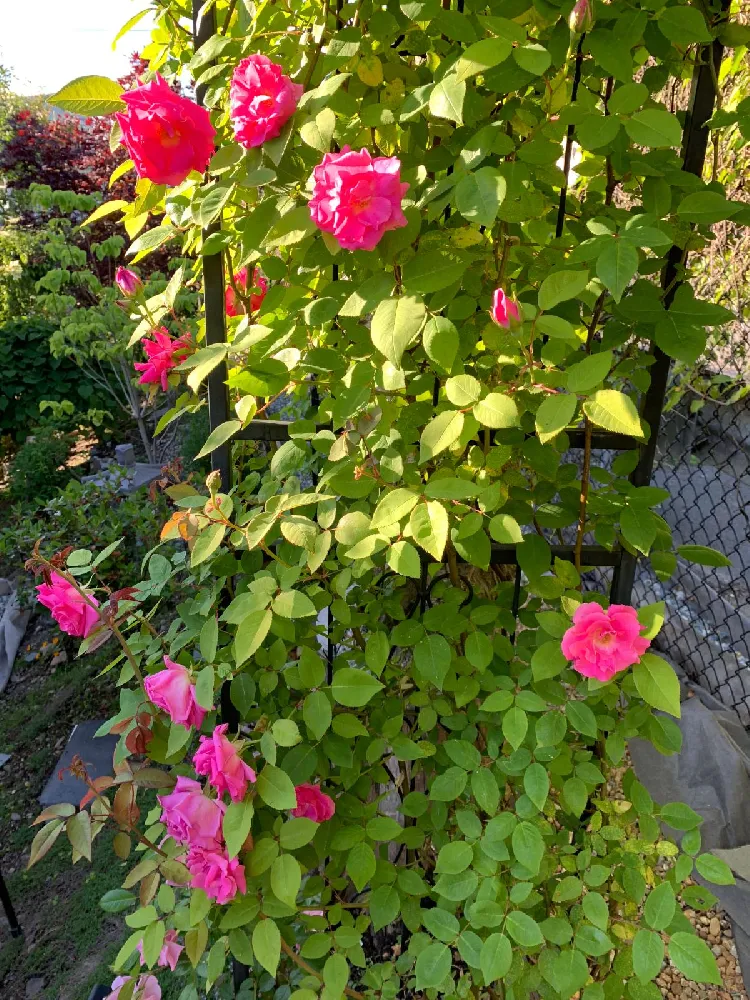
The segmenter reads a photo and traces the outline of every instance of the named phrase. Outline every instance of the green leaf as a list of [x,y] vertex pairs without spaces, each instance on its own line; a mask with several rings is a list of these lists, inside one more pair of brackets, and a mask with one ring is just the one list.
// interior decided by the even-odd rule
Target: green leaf
[[599,928],[587,923],[582,923],[578,925],[575,936],[575,945],[585,954],[595,957],[601,957],[614,948],[614,944],[607,934]]
[[480,968],[486,985],[488,986],[507,975],[512,962],[512,947],[508,938],[503,933],[491,933],[482,945],[480,956]]
[[594,424],[612,432],[622,433],[640,439],[644,439],[644,434],[639,416],[636,407],[630,398],[618,390],[603,389],[596,392],[584,402],[583,407],[585,413]]
[[685,6],[671,6],[663,8],[658,16],[658,25],[664,35],[671,41],[681,46],[687,46],[694,43],[708,43],[712,41],[712,36],[707,27],[703,14],[696,8]]
[[680,557],[699,564],[715,567],[727,567],[732,565],[731,560],[722,553],[715,549],[705,546],[689,544],[678,546],[677,553]]
[[73,80],[56,93],[47,99],[49,103],[69,113],[86,117],[108,115],[126,110],[126,106],[121,97],[123,90],[122,86],[109,78],[101,76],[84,76]]
[[312,119],[304,123],[299,130],[299,135],[306,144],[322,153],[326,153],[329,151],[335,127],[335,113],[329,108],[324,108]]
[[90,862],[92,842],[91,819],[90,813],[85,808],[67,819],[65,826],[66,833],[73,849]]
[[229,856],[233,858],[237,856],[250,831],[254,810],[252,800],[248,799],[240,802],[231,802],[227,808],[222,823],[222,828]]
[[[578,402],[574,395],[559,393],[545,397],[535,416],[535,429],[540,441],[544,444],[552,440],[571,423],[574,417]],[[492,528],[490,524],[490,533],[492,536]]]
[[389,298],[380,302],[373,316],[370,331],[373,344],[395,367],[399,367],[405,349],[419,333],[424,323],[426,312],[425,305],[421,298],[413,295],[408,295],[395,298]]
[[670,826],[681,831],[687,831],[695,829],[701,825],[702,821],[702,817],[686,804],[681,802],[666,803],[662,806],[659,812],[661,819]]
[[742,208],[739,203],[729,202],[724,195],[714,191],[704,190],[690,193],[682,199],[676,210],[678,216],[688,221],[706,225],[711,225],[730,218]]
[[439,414],[426,425],[420,437],[420,452],[419,463],[422,464],[432,459],[455,443],[460,437],[464,424],[464,414],[457,410],[446,410]]
[[416,988],[421,989],[438,988],[450,974],[451,968],[451,950],[443,943],[433,943],[420,952],[415,964]]
[[633,964],[633,970],[638,978],[645,983],[655,978],[660,973],[664,958],[664,944],[660,936],[652,930],[639,929],[634,939],[632,952]]
[[323,970],[323,978],[325,986],[326,994],[332,997],[340,997],[343,993],[349,978],[349,965],[343,954],[333,954],[326,961]]
[[[568,1000],[584,986],[589,977],[589,968],[585,957],[578,949],[563,949],[556,958],[552,967],[553,980],[551,984],[564,1000]],[[549,921],[541,926],[546,930],[545,926]]]
[[195,363],[187,379],[188,386],[196,393],[204,380],[212,370],[218,366],[225,358],[227,353],[227,344],[213,344],[198,351],[189,359]]
[[490,521],[489,526],[489,531],[491,538],[500,544],[517,544],[523,542],[523,535],[516,519],[510,515],[502,513],[494,516]]
[[204,229],[209,227],[219,215],[234,190],[234,184],[217,183],[206,189],[200,204],[199,217],[201,225]]
[[459,82],[477,74],[483,73],[507,59],[512,50],[512,42],[506,38],[496,37],[481,40],[468,46],[464,51],[454,67],[456,77]]
[[517,427],[519,420],[519,416],[516,404],[512,397],[494,391],[473,406],[473,414],[482,426],[498,429]]
[[544,852],[544,841],[537,827],[528,822],[520,822],[513,830],[511,841],[513,852],[517,860],[533,875],[538,875]]
[[[273,619],[271,610],[257,610],[243,618],[236,632],[234,644],[234,653],[237,666],[241,665],[248,659],[260,648],[270,629]],[[253,687],[253,698],[255,692]]]
[[270,874],[271,888],[277,898],[291,906],[295,906],[298,892],[300,888],[302,873],[298,862],[291,854],[283,854],[276,858],[272,865]]
[[673,888],[668,882],[663,882],[652,890],[647,897],[644,909],[644,916],[649,927],[657,931],[665,930],[671,923],[675,912],[676,900]]
[[454,915],[439,907],[436,907],[422,911],[422,924],[435,938],[445,943],[451,943],[458,937],[460,930],[460,924]]
[[705,853],[698,856],[695,861],[696,868],[701,876],[708,881],[717,885],[735,885],[735,878],[730,867],[721,859],[710,853]]
[[386,885],[378,888],[370,895],[369,913],[373,929],[376,932],[395,921],[399,914],[401,905],[399,894],[396,887]]
[[[146,231],[132,243],[127,252],[127,256],[134,256],[134,259],[141,259],[149,253],[161,246],[178,235],[178,231],[170,224],[165,224]],[[225,352],[226,352],[226,347],[222,345]]]
[[481,383],[471,375],[464,374],[447,379],[445,386],[446,396],[452,404],[458,407],[468,407],[474,403],[479,399],[481,392]]
[[661,109],[646,109],[638,112],[624,122],[626,130],[632,141],[640,145],[653,148],[679,147],[681,143],[682,131],[679,121],[673,114]]
[[466,269],[469,261],[463,254],[449,250],[437,250],[421,253],[404,265],[402,271],[402,279],[407,292],[426,294],[443,290],[460,280]]
[[505,930],[516,943],[525,948],[532,948],[542,944],[544,940],[541,930],[537,922],[530,916],[522,911],[514,910],[509,913],[506,919]]
[[388,565],[398,574],[419,580],[421,574],[421,564],[419,553],[408,541],[398,541],[390,548],[388,554]]
[[466,92],[466,83],[458,77],[456,73],[449,73],[433,87],[429,100],[429,110],[433,116],[450,120],[462,126],[463,105]]
[[358,892],[362,891],[374,875],[376,870],[376,859],[372,847],[368,844],[361,842],[353,847],[347,857],[347,873]]
[[609,911],[606,899],[598,893],[594,892],[589,892],[582,898],[582,907],[585,915],[590,922],[596,927],[605,932],[609,922]]
[[538,809],[542,810],[546,802],[550,786],[550,781],[548,773],[545,767],[538,763],[532,763],[526,770],[524,774],[524,789],[529,798]]
[[444,845],[439,852],[435,870],[440,874],[457,874],[465,870],[471,865],[473,858],[473,850],[470,844],[463,841],[455,841]]
[[634,507],[628,507],[623,510],[620,516],[620,528],[623,536],[632,546],[645,555],[648,555],[657,535],[659,521],[650,510]]
[[680,699],[680,688],[679,681],[673,669],[666,661],[651,653],[644,653],[639,663],[635,664],[633,668],[633,678],[637,690],[646,703],[677,718],[681,716]]
[[[495,168],[483,167],[467,175],[457,185],[455,191],[456,208],[468,220],[488,228],[493,225],[500,205],[505,197],[507,187],[505,178]],[[500,41],[498,38],[486,41]]]
[[346,667],[335,671],[331,688],[332,694],[336,702],[347,707],[364,707],[384,686],[381,682],[364,671]]
[[292,817],[283,824],[279,836],[279,843],[284,850],[295,850],[308,844],[313,839],[319,828],[319,824],[305,817]]
[[593,712],[589,706],[583,702],[577,701],[567,701],[565,708],[565,714],[570,725],[578,732],[584,735],[592,738],[596,738],[598,729],[596,719]]
[[[207,666],[198,673],[195,686],[195,699],[198,705],[207,711],[213,710],[214,682],[214,670],[212,666]],[[216,624],[216,619],[213,618],[208,621]]]
[[320,740],[329,728],[332,720],[332,709],[329,699],[323,691],[314,691],[309,693],[305,699],[302,710],[303,719],[314,740]]
[[431,634],[419,642],[414,648],[414,664],[418,672],[427,680],[441,690],[451,664],[451,648],[445,638],[438,634]]
[[268,805],[277,810],[282,811],[296,808],[297,803],[294,785],[286,772],[267,763],[258,776],[255,789],[262,800]]
[[372,530],[399,522],[410,513],[419,500],[419,495],[408,489],[399,488],[386,493],[378,503],[373,514],[370,525]]
[[690,322],[678,315],[673,314],[670,310],[656,325],[654,331],[654,339],[659,347],[668,355],[691,365],[695,363],[705,351],[707,340],[707,334],[703,327]]
[[570,777],[564,782],[563,789],[563,799],[567,810],[579,818],[582,814],[588,801],[588,791],[584,782],[579,777]]
[[677,969],[684,975],[695,982],[721,985],[721,976],[714,956],[706,943],[695,934],[684,932],[678,932],[671,935],[668,950],[670,959]]
[[549,69],[552,59],[548,50],[541,45],[537,43],[530,42],[516,47],[513,51],[513,56],[518,65],[527,72],[536,76],[541,76]]
[[514,706],[505,713],[502,723],[502,731],[505,738],[511,745],[515,751],[521,746],[525,738],[528,728],[528,718],[526,712],[522,709]]
[[637,249],[630,243],[614,235],[597,259],[596,271],[597,275],[602,282],[610,291],[615,301],[619,303],[625,290],[638,270],[639,256]]
[[215,523],[203,530],[196,540],[192,550],[190,564],[193,568],[210,558],[222,542],[226,529],[226,525],[219,523]]
[[284,591],[275,598],[272,607],[274,613],[284,618],[295,619],[305,617],[311,617],[317,615],[317,610],[309,597],[300,591]]
[[423,331],[423,345],[428,358],[440,369],[446,372],[450,372],[459,348],[459,337],[455,325],[442,315],[428,319]]
[[541,285],[538,296],[539,308],[546,311],[551,309],[561,302],[577,297],[587,286],[589,279],[588,271],[557,271],[545,278]]
[[415,506],[410,518],[410,528],[413,540],[422,548],[437,560],[442,560],[448,536],[449,524],[448,515],[443,505],[437,501],[430,501]]
[[253,930],[252,941],[252,946],[255,957],[260,964],[271,976],[275,977],[280,958],[281,948],[281,937],[278,927],[271,918],[260,919]]

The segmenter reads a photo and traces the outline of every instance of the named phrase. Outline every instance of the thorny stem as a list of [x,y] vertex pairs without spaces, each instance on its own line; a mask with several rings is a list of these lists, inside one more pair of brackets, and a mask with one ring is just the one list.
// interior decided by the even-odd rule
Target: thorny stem
[[[281,940],[281,949],[296,965],[323,983],[323,975],[298,955],[292,949],[282,937]],[[344,990],[344,994],[355,999],[353,1000],[364,1000],[364,995],[347,987]]]
[[322,50],[329,10],[328,0],[324,0],[322,15],[323,21],[321,37],[313,52],[303,83],[304,90],[307,90],[314,73]]

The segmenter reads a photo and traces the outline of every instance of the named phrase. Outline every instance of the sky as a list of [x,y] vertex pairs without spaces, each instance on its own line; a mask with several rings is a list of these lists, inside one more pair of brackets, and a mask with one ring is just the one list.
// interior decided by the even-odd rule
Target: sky
[[[102,75],[114,78],[124,75],[129,69],[129,54],[147,44],[152,20],[149,14],[117,44],[116,52],[112,50],[112,43],[120,28],[135,14],[148,6],[148,0],[0,0],[2,11],[2,26],[0,30],[0,63],[13,72],[12,88],[16,93],[26,95],[52,94],[76,77],[91,75]],[[28,22],[33,17],[33,28]]]

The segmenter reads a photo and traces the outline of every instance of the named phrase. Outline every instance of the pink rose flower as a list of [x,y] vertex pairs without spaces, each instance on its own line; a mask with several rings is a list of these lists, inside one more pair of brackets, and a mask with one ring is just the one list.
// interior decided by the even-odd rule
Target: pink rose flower
[[[250,297],[250,310],[255,313],[260,307],[267,293],[268,285],[266,278],[256,267],[252,274],[252,293]],[[243,315],[245,311],[244,305],[235,292],[234,288],[230,285],[226,290],[225,299],[226,314],[230,317]],[[242,267],[234,276],[235,282],[240,289],[245,293],[248,283],[248,271],[247,267]]]
[[372,157],[368,150],[353,151],[345,145],[340,153],[327,153],[314,172],[314,193],[309,205],[312,219],[321,230],[334,235],[343,249],[354,250],[373,250],[386,231],[408,225],[401,208],[401,201],[410,185],[400,182],[400,160],[395,157]]
[[128,298],[132,298],[138,295],[143,289],[143,284],[138,276],[132,271],[123,267],[118,267],[115,277],[115,281],[122,294]]
[[187,728],[193,726],[200,729],[207,711],[199,706],[195,698],[195,686],[191,681],[187,668],[165,656],[164,661],[166,669],[145,677],[144,686],[148,698],[159,708],[167,712],[173,722]]
[[[164,939],[164,943],[159,955],[157,963],[158,967],[168,967],[174,971],[178,962],[180,955],[183,950],[183,946],[178,943],[178,935],[176,930],[173,929],[166,932]],[[144,965],[143,946],[142,939],[137,946],[140,958],[140,964]]]
[[192,876],[191,887],[203,889],[209,897],[215,899],[220,905],[229,902],[239,892],[243,895],[246,891],[246,883],[244,867],[237,858],[230,859],[223,848],[213,849],[204,849],[200,847],[192,847],[188,855],[187,866]]
[[564,634],[561,646],[564,656],[572,662],[573,669],[585,676],[607,683],[619,672],[635,664],[650,645],[650,639],[641,636],[642,626],[634,609],[628,606],[612,605],[605,611],[597,602],[579,604],[573,616],[573,625]]
[[248,784],[256,782],[256,773],[241,758],[234,743],[225,736],[229,725],[223,724],[216,727],[211,737],[201,737],[199,748],[193,758],[196,773],[208,776],[210,782],[221,796],[226,790],[234,802],[242,801],[246,793]]
[[230,87],[230,114],[237,142],[245,148],[253,148],[279,136],[284,126],[296,111],[297,104],[304,90],[303,86],[292,82],[283,72],[282,67],[261,54],[253,54],[239,63],[234,71]]
[[178,842],[189,844],[191,849],[197,847],[212,850],[219,849],[222,842],[222,820],[227,807],[221,802],[204,795],[200,783],[184,776],[178,776],[175,788],[170,794],[156,797],[163,809],[161,819],[166,825],[168,834]]
[[143,373],[139,380],[139,384],[160,384],[163,391],[168,391],[168,373],[184,360],[189,355],[191,348],[190,339],[188,334],[173,340],[164,326],[156,328],[152,331],[153,340],[144,339],[141,343],[149,361],[134,364],[134,368]]
[[292,812],[292,816],[308,818],[317,823],[323,822],[331,819],[335,812],[335,804],[331,797],[322,792],[319,786],[307,783],[303,783],[295,787],[297,806]]
[[127,108],[126,112],[115,114],[123,133],[122,139],[134,163],[139,177],[148,179],[157,184],[176,186],[183,182],[192,171],[205,172],[214,150],[214,130],[207,111],[194,102],[175,93],[158,73],[152,82],[123,93],[121,97]]
[[87,594],[88,602],[80,595],[73,585],[58,573],[52,571],[50,584],[44,583],[36,587],[39,603],[48,608],[62,630],[70,635],[78,637],[87,637],[100,621],[100,617],[94,606],[100,604],[93,595]]
[[[133,995],[133,1000],[161,1000],[161,989],[157,980],[154,976],[148,975],[139,977]],[[113,981],[110,994],[104,1000],[119,1000],[120,992],[123,986],[132,981],[132,976],[119,976]]]
[[520,316],[518,306],[513,300],[507,297],[503,289],[499,288],[494,291],[490,315],[493,321],[498,325],[505,328],[510,328],[512,325],[520,322]]

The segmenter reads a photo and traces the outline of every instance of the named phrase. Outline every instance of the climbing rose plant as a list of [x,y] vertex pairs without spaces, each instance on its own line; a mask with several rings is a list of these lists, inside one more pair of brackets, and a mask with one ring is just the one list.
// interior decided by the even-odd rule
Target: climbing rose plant
[[[130,933],[114,961],[112,998],[158,1000],[166,976],[180,976],[182,1000],[232,988],[231,963],[248,966],[254,991],[271,996],[279,985],[297,1000],[408,996],[654,1000],[665,955],[690,979],[719,984],[716,960],[682,913],[716,902],[692,877],[731,883],[730,869],[701,848],[700,817],[679,802],[657,805],[629,769],[617,797],[608,782],[636,735],[667,755],[680,749],[679,684],[670,665],[650,650],[666,609],[615,605],[582,583],[584,541],[642,555],[665,580],[677,563],[668,526],[654,509],[668,494],[628,480],[650,431],[638,412],[656,349],[692,364],[729,311],[695,297],[684,277],[718,219],[748,222],[748,210],[685,169],[679,154],[684,116],[665,103],[725,25],[721,15],[678,2],[630,5],[501,0],[271,4],[218,0],[201,8],[219,27],[195,52],[185,2],[158,0],[147,78],[127,94],[101,77],[75,81],[52,99],[63,108],[117,117],[112,141],[125,143],[138,178],[135,203],[111,203],[130,235],[133,265],[164,245],[195,261],[149,300],[133,271],[117,277],[146,353],[141,380],[180,392],[161,426],[204,403],[207,376],[225,378],[234,412],[206,441],[207,454],[261,423],[275,399],[293,411],[288,440],[221,478],[167,487],[175,509],[139,580],[108,593],[96,571],[108,552],[33,553],[41,600],[87,652],[110,640],[120,646],[120,711],[100,729],[119,737],[111,776],[91,778],[80,760],[73,767],[90,788],[79,807],[53,806],[39,817],[31,864],[65,832],[78,861],[103,827],[115,827],[115,854],[132,863],[121,889],[106,894],[104,908],[124,912]],[[202,289],[202,263],[216,275],[220,259],[226,287],[208,289],[213,323],[225,312],[227,343],[207,342],[204,319],[187,335],[168,326],[178,288]],[[593,432],[613,431],[633,444],[606,461],[593,451]],[[713,550],[687,545],[678,554],[714,566],[727,562]],[[192,73],[204,106],[166,86]],[[170,622],[154,608],[176,585],[183,596]],[[676,278],[659,284],[669,254]],[[520,575],[501,563],[515,552]],[[569,452],[576,429],[584,454]],[[383,961],[382,930],[394,945]]]

